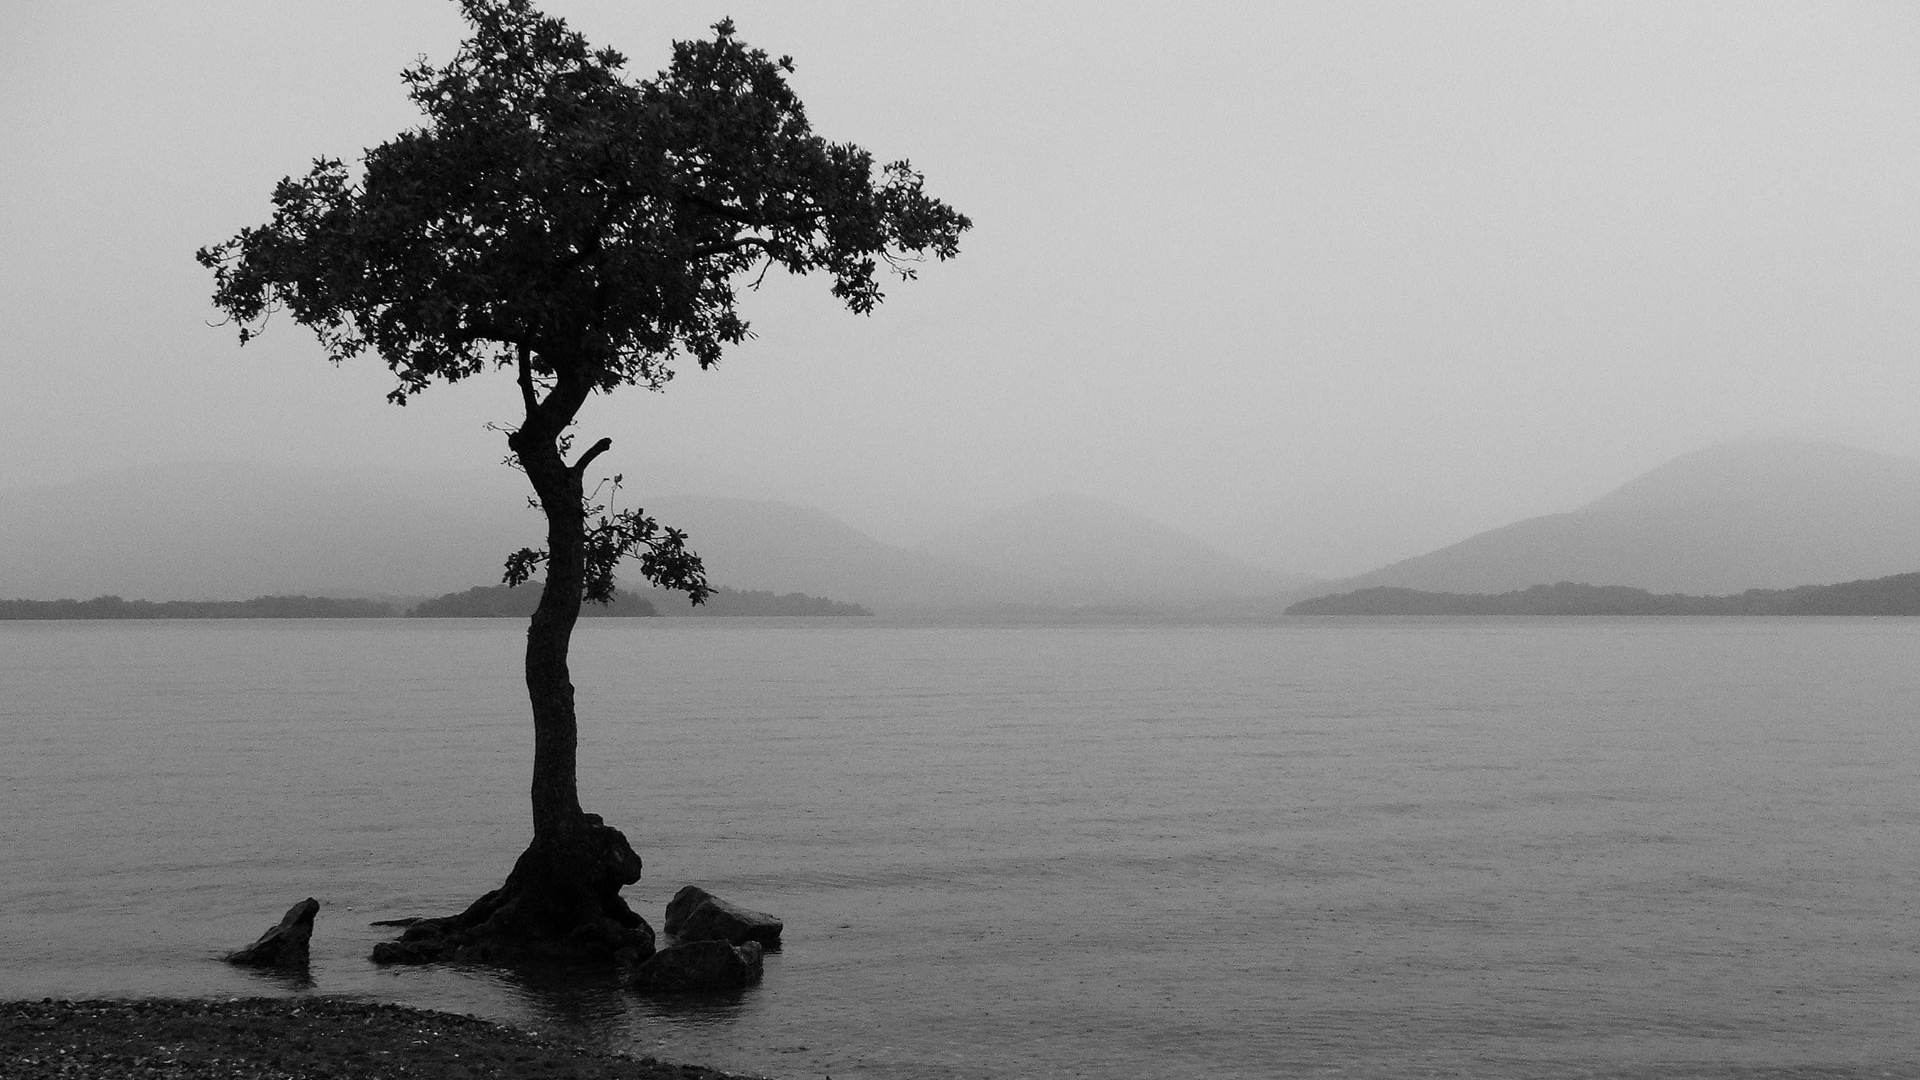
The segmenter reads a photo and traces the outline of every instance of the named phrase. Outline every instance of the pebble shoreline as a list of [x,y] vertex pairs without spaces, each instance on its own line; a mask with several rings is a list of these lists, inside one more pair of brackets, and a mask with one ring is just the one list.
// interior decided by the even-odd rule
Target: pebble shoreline
[[347,999],[304,997],[296,998],[0,1001],[0,1075],[12,1080],[348,1080],[507,1080],[752,1080],[738,1074],[611,1053],[558,1042],[479,1018]]

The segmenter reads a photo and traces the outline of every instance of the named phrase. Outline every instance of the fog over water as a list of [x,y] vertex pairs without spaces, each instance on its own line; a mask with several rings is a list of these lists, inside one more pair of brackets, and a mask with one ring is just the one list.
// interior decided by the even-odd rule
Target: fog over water
[[[687,372],[659,397],[638,391],[588,404],[582,432],[616,439],[606,465],[634,477],[707,468],[829,510],[889,541],[921,537],[978,513],[1058,490],[1105,498],[1212,536],[1247,557],[1310,563],[1369,543],[1376,558],[1399,557],[1532,514],[1567,510],[1676,455],[1743,434],[1810,434],[1908,454],[1920,451],[1915,190],[1920,190],[1920,11],[1900,3],[821,4],[553,1],[547,6],[651,74],[668,46],[730,13],[747,41],[796,58],[796,84],[820,133],[915,162],[934,191],[976,220],[959,259],[898,287],[870,320],[839,312],[819,282],[771,281],[747,308],[759,335],[712,373]],[[244,351],[208,322],[210,282],[191,252],[265,218],[272,182],[324,154],[349,158],[415,122],[397,72],[453,50],[462,26],[447,0],[77,2],[12,10],[0,46],[0,140],[14,149],[0,182],[0,334],[10,356],[0,407],[0,488],[73,479],[130,465],[211,459],[313,465],[460,467],[495,460],[503,447],[482,422],[513,418],[512,385],[500,378],[432,390],[403,411],[383,403],[389,376],[372,360],[335,371],[289,319]]]

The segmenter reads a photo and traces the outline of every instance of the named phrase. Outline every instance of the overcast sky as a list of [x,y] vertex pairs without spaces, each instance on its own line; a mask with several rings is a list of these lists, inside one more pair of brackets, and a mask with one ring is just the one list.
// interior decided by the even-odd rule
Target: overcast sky
[[[651,75],[669,46],[730,13],[745,41],[792,57],[817,132],[923,168],[931,190],[974,218],[961,258],[896,288],[873,318],[847,315],[817,282],[771,283],[747,308],[760,336],[713,372],[687,371],[660,396],[637,390],[588,405],[582,434],[614,436],[610,465],[637,479],[697,462],[835,511],[893,540],[962,514],[1062,489],[1105,497],[1214,538],[1261,533],[1266,516],[1385,513],[1383,528],[1469,531],[1576,505],[1678,454],[1729,438],[1788,433],[1920,456],[1920,6],[1909,3],[1143,3],[669,2],[550,0],[546,7]],[[390,378],[375,360],[337,371],[290,319],[242,351],[229,328],[208,327],[210,279],[191,252],[268,217],[271,184],[321,155],[349,158],[416,122],[397,74],[418,56],[447,59],[464,30],[451,0],[70,0],[9,4],[0,53],[0,320],[0,486],[47,483],[142,463],[239,458],[303,464],[474,465],[504,449],[482,423],[514,416],[505,377],[431,390],[403,410],[383,402]]]

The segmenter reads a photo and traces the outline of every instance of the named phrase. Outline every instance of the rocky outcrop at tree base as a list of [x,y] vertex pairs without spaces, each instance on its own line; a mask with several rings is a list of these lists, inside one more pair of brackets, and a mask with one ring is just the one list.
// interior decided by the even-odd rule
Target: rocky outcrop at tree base
[[715,897],[696,886],[690,885],[681,889],[667,906],[663,930],[680,942],[723,940],[736,945],[752,940],[768,950],[779,949],[783,922],[772,915],[742,908]]
[[738,945],[716,939],[675,944],[657,952],[636,970],[631,985],[637,991],[661,993],[715,992],[740,989],[761,978],[763,971],[763,950],[759,942],[751,941]]
[[623,968],[642,962],[654,953],[654,933],[649,925],[618,895],[622,887],[640,879],[643,863],[622,834],[594,814],[581,814],[578,848],[555,850],[542,847],[538,839],[519,858],[505,883],[456,916],[405,920],[406,929],[398,940],[376,944],[371,959],[379,964],[419,964],[448,961],[512,965],[607,963]]
[[310,957],[309,948],[314,919],[319,909],[319,901],[310,897],[291,907],[277,925],[267,931],[252,945],[229,954],[225,958],[228,962],[240,965],[284,969],[302,969],[308,965]]

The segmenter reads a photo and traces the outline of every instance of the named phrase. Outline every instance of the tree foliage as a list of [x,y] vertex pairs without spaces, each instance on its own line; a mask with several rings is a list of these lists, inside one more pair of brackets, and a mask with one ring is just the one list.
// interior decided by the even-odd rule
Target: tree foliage
[[[642,576],[659,587],[685,593],[693,604],[702,604],[713,591],[706,580],[703,562],[686,547],[686,533],[663,525],[637,508],[609,512],[606,504],[587,505],[585,514],[594,519],[586,528],[583,599],[600,604],[612,603],[617,587],[615,573],[619,564],[630,556],[639,558]],[[530,580],[538,568],[551,558],[547,549],[522,548],[508,556],[503,583],[514,588]],[[616,497],[624,478],[616,474],[609,483]]]
[[216,276],[215,302],[249,339],[278,308],[314,329],[335,362],[374,350],[399,379],[389,398],[401,404],[435,380],[456,381],[519,359],[535,382],[576,393],[633,384],[659,388],[683,354],[708,367],[750,330],[737,309],[739,283],[770,268],[830,274],[832,293],[858,313],[881,301],[881,265],[910,278],[920,257],[951,258],[969,220],[924,192],[921,176],[904,160],[877,168],[868,151],[817,137],[786,79],[793,64],[740,43],[730,20],[717,23],[712,40],[675,43],[670,67],[651,80],[629,81],[619,52],[591,48],[582,36],[520,0],[461,0],[474,34],[444,68],[423,61],[403,75],[426,124],[369,151],[358,176],[339,159],[319,159],[305,177],[283,179],[273,191],[273,220],[197,253]]

